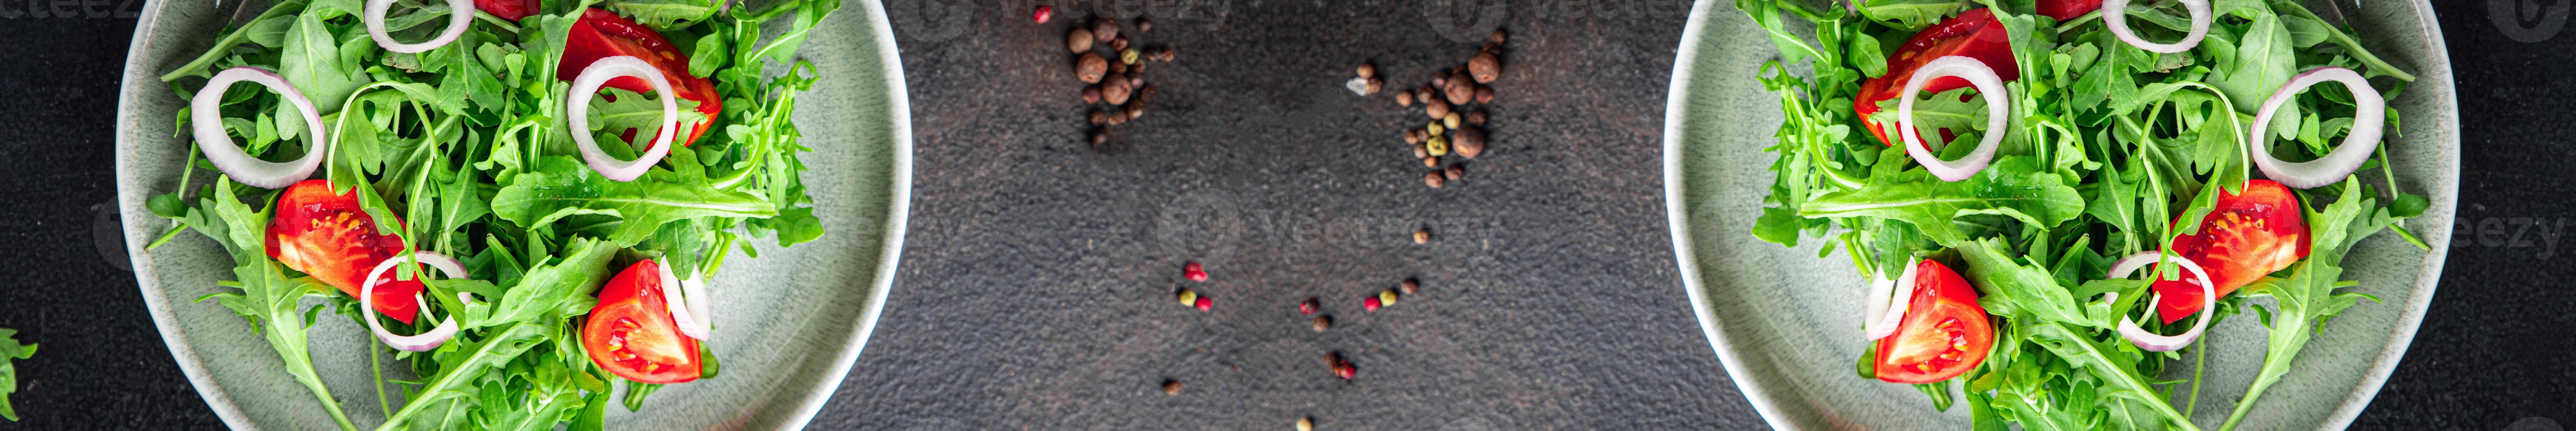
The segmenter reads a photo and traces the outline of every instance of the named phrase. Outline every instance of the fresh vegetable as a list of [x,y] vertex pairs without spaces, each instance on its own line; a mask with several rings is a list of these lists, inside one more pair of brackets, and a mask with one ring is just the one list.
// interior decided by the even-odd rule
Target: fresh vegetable
[[1918,266],[1911,297],[1902,321],[1890,338],[1879,339],[1874,362],[1875,376],[1880,380],[1897,383],[1920,384],[1941,382],[1968,372],[1984,360],[1996,338],[1984,308],[1977,303],[1978,296],[1961,276],[1939,262],[1924,259]]
[[370,36],[378,46],[389,52],[400,53],[418,53],[428,51],[452,42],[468,30],[474,15],[460,11],[473,10],[470,0],[446,0],[445,4],[448,8],[446,26],[430,39],[419,43],[406,43],[397,41],[388,33],[386,16],[394,0],[366,0],[363,22]]
[[635,263],[610,280],[598,293],[598,303],[586,318],[581,342],[590,359],[603,369],[634,382],[656,384],[681,383],[696,380],[701,372],[697,341],[680,333],[668,308],[668,299],[661,293],[666,285],[658,276],[664,270],[651,259]]
[[[149,247],[166,246],[181,228],[201,233],[234,259],[232,290],[205,297],[246,317],[338,428],[357,429],[313,364],[306,336],[324,309],[347,316],[392,349],[375,349],[370,359],[399,365],[378,368],[371,389],[382,402],[379,429],[599,429],[611,403],[636,409],[664,384],[715,377],[718,357],[684,333],[714,329],[702,311],[714,290],[702,285],[734,250],[755,253],[754,240],[792,247],[824,234],[803,182],[801,134],[792,120],[796,101],[825,72],[795,56],[807,33],[841,4],[834,0],[777,0],[731,10],[708,0],[482,1],[454,38],[413,54],[356,36],[378,27],[392,41],[436,41],[463,8],[399,6],[375,16],[357,0],[286,0],[222,32],[203,56],[162,76],[191,107],[177,117],[197,147],[176,189],[148,198],[149,209],[178,226]],[[576,94],[570,81],[602,59],[632,60],[626,72],[660,72],[668,85],[602,79],[597,94]],[[633,165],[630,176],[613,179],[583,163],[582,146]],[[653,271],[603,290],[618,268],[636,264]],[[689,294],[684,298],[641,287],[673,285]],[[270,90],[227,88],[234,80],[262,83]],[[619,339],[614,349],[586,346],[594,340]],[[620,362],[619,351],[650,362]],[[257,164],[300,158],[282,168]],[[658,321],[659,333],[633,331]]]
[[[302,272],[354,298],[369,281],[370,270],[410,249],[399,235],[379,234],[378,225],[362,206],[355,189],[335,195],[327,179],[297,182],[277,198],[272,222],[268,224],[265,248],[269,256],[291,269]],[[375,311],[404,323],[411,323],[419,309],[413,298],[423,292],[425,285],[414,279],[397,279],[391,274],[384,274],[373,281]],[[403,221],[396,217],[391,224],[400,225]]]
[[16,330],[7,328],[0,328],[0,417],[13,421],[20,420],[9,402],[9,395],[17,390],[17,376],[14,362],[31,358],[38,346],[34,344],[22,344],[15,338]]
[[[2376,132],[2393,129],[2400,113],[2382,106],[2415,78],[2371,54],[2345,29],[2285,0],[2182,2],[1928,0],[1856,3],[1849,8],[1819,8],[1799,1],[1737,0],[1734,5],[1761,27],[1782,56],[1755,72],[1766,89],[1776,92],[1784,121],[1774,136],[1773,182],[1751,234],[1787,246],[1822,239],[1820,255],[1843,251],[1871,286],[1866,302],[1858,375],[1914,385],[1940,409],[1964,399],[1975,429],[2200,430],[2191,418],[2202,377],[2154,381],[2174,367],[2197,367],[2211,353],[2195,347],[2208,326],[2252,306],[2272,330],[2262,372],[2220,428],[2232,428],[2271,385],[2291,376],[2289,364],[2318,325],[2368,296],[2342,292],[2340,258],[2364,237],[2386,229],[2422,247],[2401,224],[2430,205],[2390,175]],[[1974,294],[1944,304],[1926,260],[1954,268]],[[1991,68],[1993,82],[1977,85],[1935,66],[1956,70],[1977,63]],[[2206,38],[2169,52],[2150,51],[2137,42],[2185,40],[2198,27]],[[1957,316],[1960,327],[1919,335],[1926,315]],[[1990,323],[1991,337],[1979,340],[1969,321]],[[2135,26],[2123,35],[2109,27],[2112,20]],[[1920,361],[1952,353],[1958,362]],[[2350,86],[2306,89],[2329,80]]]
[[[2230,193],[2223,190],[2196,233],[2176,236],[2167,248],[2180,258],[2193,262],[2203,262],[2216,295],[2225,296],[2266,275],[2286,268],[2309,255],[2308,227],[2300,213],[2302,206],[2288,188],[2271,180],[2248,181],[2241,193]],[[2162,322],[2170,324],[2199,310],[2204,302],[2203,289],[2193,278],[2159,278],[2153,285],[2153,291],[2165,299],[2155,309]]]

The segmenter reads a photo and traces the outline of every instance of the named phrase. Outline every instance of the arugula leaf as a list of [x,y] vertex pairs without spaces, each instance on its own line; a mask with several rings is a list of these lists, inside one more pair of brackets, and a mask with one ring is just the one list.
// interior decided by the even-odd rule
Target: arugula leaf
[[2340,198],[2320,211],[2301,207],[2310,229],[2311,255],[2290,268],[2290,277],[2261,285],[2256,293],[2277,299],[2277,308],[2266,320],[2269,335],[2263,365],[2243,398],[2238,403],[2221,429],[2233,429],[2267,389],[2290,371],[2292,362],[2321,322],[2354,303],[2358,298],[2336,294],[2342,272],[2341,260],[2353,245],[2382,229],[2395,220],[2362,193],[2358,180],[2344,180]]
[[468,327],[487,327],[516,322],[536,322],[549,315],[566,316],[587,313],[588,306],[581,304],[591,292],[606,282],[610,273],[607,263],[616,250],[615,246],[583,237],[576,237],[562,251],[563,261],[549,265],[539,265],[531,269],[503,294],[499,296],[489,316],[466,323]]
[[662,31],[704,20],[714,15],[715,6],[710,0],[609,0],[600,5],[606,8]]
[[[2277,16],[2267,13],[2258,15],[2237,44],[2233,58],[2221,57],[2219,69],[2212,74],[2209,84],[2227,96],[2238,112],[2256,112],[2262,103],[2298,72],[2291,36]],[[2283,104],[2276,113],[2273,130],[2284,138],[2294,138],[2298,132],[2300,113],[2296,104]]]
[[[278,74],[309,98],[317,112],[327,114],[339,111],[344,100],[361,86],[372,80],[357,63],[342,55],[343,45],[334,37],[334,31],[323,20],[323,14],[307,13],[297,17],[295,23],[285,32]],[[283,138],[292,138],[305,129],[300,115],[286,115],[279,118],[278,127]],[[366,48],[373,48],[373,42],[367,42]]]
[[267,258],[264,247],[269,215],[242,203],[233,192],[230,177],[225,176],[215,183],[213,211],[221,222],[235,261],[240,265],[233,272],[242,292],[213,294],[199,300],[212,299],[252,321],[284,362],[288,373],[305,385],[342,429],[355,429],[315,372],[307,342],[308,312],[298,309],[298,299],[316,293],[316,284],[289,280],[278,263]]
[[10,403],[9,395],[17,391],[17,381],[14,361],[29,359],[36,352],[38,344],[22,344],[15,338],[16,330],[7,328],[0,328],[0,417],[13,421],[19,420]]
[[432,355],[440,367],[432,378],[428,379],[413,398],[407,401],[404,407],[389,417],[377,431],[397,430],[397,425],[406,424],[410,418],[447,399],[477,395],[479,391],[469,392],[487,370],[507,364],[512,359],[539,345],[552,329],[536,323],[518,322],[493,332],[489,336],[451,349],[442,347]]
[[1897,29],[1909,32],[1917,31],[1932,25],[1972,6],[1968,1],[1960,0],[1869,0],[1861,5],[1862,15]]
[[[624,220],[609,238],[616,246],[630,246],[647,238],[662,224],[677,219],[712,216],[765,218],[777,215],[777,209],[760,196],[716,189],[708,185],[705,179],[658,168],[633,181],[613,181],[600,175],[575,158],[566,156],[548,156],[540,160],[535,170],[518,176],[513,184],[503,188],[492,200],[493,214],[524,226],[537,226],[575,214],[600,214],[617,216]],[[690,151],[672,152],[672,165],[685,167],[694,163]]]
[[2064,184],[2061,176],[2039,171],[2036,160],[2026,156],[1999,156],[1988,168],[1969,178],[1958,182],[1943,181],[1920,169],[1910,169],[1891,174],[1873,175],[1866,188],[1817,196],[1798,210],[1803,217],[1876,217],[1900,220],[1914,224],[1929,238],[1945,246],[1957,247],[1969,241],[1951,219],[1972,214],[1995,214],[2006,215],[2043,228],[2074,218],[2084,210],[2084,201],[2074,188]]

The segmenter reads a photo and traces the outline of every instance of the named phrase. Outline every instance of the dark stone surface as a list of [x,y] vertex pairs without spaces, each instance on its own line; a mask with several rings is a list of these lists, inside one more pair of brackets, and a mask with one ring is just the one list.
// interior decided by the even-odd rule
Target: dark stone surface
[[[1491,150],[1468,164],[1467,180],[1429,190],[1398,133],[1425,120],[1379,96],[1363,99],[1338,88],[1360,61],[1373,60],[1394,89],[1468,57],[1477,45],[1442,38],[1415,2],[1232,1],[1222,21],[1153,10],[1156,30],[1131,36],[1139,46],[1176,46],[1180,60],[1149,66],[1155,110],[1113,132],[1111,152],[1085,149],[1084,113],[1061,43],[1066,21],[1030,25],[1019,7],[976,1],[955,24],[904,0],[892,4],[912,91],[917,146],[912,229],[895,291],[871,343],[814,429],[1284,429],[1300,415],[1315,415],[1320,429],[1740,429],[1761,427],[1701,337],[1674,273],[1660,198],[1660,140],[1664,95],[1684,13],[1648,9],[1607,17],[1510,2],[1505,79],[1496,84]],[[111,156],[116,81],[133,19],[0,17],[0,108],[16,121],[1,122],[0,231],[0,323],[44,348],[20,365],[21,391],[11,398],[26,422],[0,422],[0,429],[200,429],[220,426],[170,360],[118,255],[102,255],[96,233],[113,228]],[[2355,428],[2501,430],[2533,416],[2576,424],[2576,355],[2569,247],[2535,239],[2519,247],[2511,238],[2462,236],[2417,342]],[[2520,217],[2576,226],[2566,133],[2576,120],[2575,34],[2522,43],[2498,26],[2482,1],[2439,4],[2461,87],[2465,177],[2460,221],[2473,227],[2491,218],[2509,235]],[[1358,301],[1407,277],[1421,277],[1424,290],[1376,313],[1359,311]],[[1335,328],[1315,334],[1293,304],[1319,296]],[[1170,299],[1176,283],[1213,297],[1216,310],[1201,314]],[[1319,358],[1340,351],[1360,369],[1352,383],[1332,378]],[[1214,278],[1204,284],[1177,280],[1185,260],[1202,261]],[[1422,225],[1436,233],[1428,246],[1405,238]],[[1186,384],[1179,397],[1159,393],[1165,378]],[[1,17],[23,2],[0,0]]]

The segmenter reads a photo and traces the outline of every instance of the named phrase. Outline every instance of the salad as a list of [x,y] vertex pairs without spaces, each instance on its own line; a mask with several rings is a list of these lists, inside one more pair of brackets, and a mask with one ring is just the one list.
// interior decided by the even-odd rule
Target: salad
[[2362,239],[2386,230],[2426,248],[2402,223],[2428,209],[2429,199],[2406,191],[2388,167],[2381,134],[2395,131],[2400,113],[2385,105],[2415,77],[2375,56],[2345,28],[2290,0],[1876,0],[1821,7],[1796,0],[1737,0],[1782,54],[1762,67],[1758,79],[1779,98],[1785,120],[1775,135],[1774,182],[1751,234],[1785,246],[1821,240],[1820,258],[1840,247],[1870,284],[1855,370],[1860,377],[1916,386],[1941,411],[1963,398],[1975,429],[2203,429],[2189,419],[2197,409],[2207,352],[2195,343],[2212,323],[2251,308],[2269,331],[2261,368],[2219,429],[2233,429],[2283,375],[2319,326],[2369,295],[2344,291],[2342,258]]
[[[226,291],[202,297],[251,320],[294,377],[343,430],[357,427],[331,390],[374,390],[385,420],[378,429],[599,429],[612,403],[632,411],[660,387],[718,377],[706,281],[735,249],[756,258],[756,240],[784,247],[818,239],[823,229],[800,177],[800,134],[791,119],[798,95],[816,82],[817,67],[794,56],[810,29],[841,5],[833,0],[510,0],[283,0],[213,36],[213,48],[160,78],[189,105],[175,120],[194,139],[178,190],[148,198],[149,209],[175,225],[146,248],[164,246],[184,230],[198,232],[226,250],[235,263]],[[326,309],[367,327],[384,349],[369,353],[373,388],[325,388],[308,351],[307,330]],[[385,372],[387,356],[418,378]]]

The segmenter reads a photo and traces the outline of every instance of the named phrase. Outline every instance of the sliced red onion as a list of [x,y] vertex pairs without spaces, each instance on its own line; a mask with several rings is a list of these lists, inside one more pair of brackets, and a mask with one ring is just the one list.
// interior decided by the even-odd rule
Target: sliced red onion
[[[2006,90],[1999,75],[1981,60],[1964,56],[1946,56],[1932,60],[1916,70],[1901,93],[1897,119],[1901,137],[1905,143],[1912,158],[1941,180],[1954,182],[1967,179],[1987,166],[1992,161],[1999,143],[2005,134],[2010,109],[2006,97]],[[1925,146],[1914,124],[1912,114],[1917,94],[1932,80],[1950,75],[1968,80],[1987,103],[1989,114],[1988,126],[1977,147],[1969,155],[1955,163],[1942,160]]]
[[[397,350],[417,352],[434,349],[453,337],[458,330],[452,314],[444,319],[432,330],[414,336],[401,336],[390,333],[377,321],[375,311],[372,305],[372,291],[386,271],[415,260],[437,270],[449,277],[458,277],[467,273],[458,261],[438,253],[427,251],[415,251],[411,257],[397,256],[383,261],[370,272],[362,286],[359,296],[363,319],[373,334],[389,346]],[[420,294],[413,297],[421,305],[420,312],[425,316],[429,309]],[[414,279],[425,280],[427,274],[415,274]],[[460,299],[465,298],[460,292]]]
[[[2212,282],[2201,266],[2186,257],[2174,256],[2168,261],[2188,271],[2198,280],[2206,302],[2199,313],[2200,317],[2191,330],[2175,336],[2163,336],[2145,330],[2132,319],[2124,315],[2117,329],[2123,337],[2144,350],[2161,352],[2177,350],[2192,343],[2204,333],[2210,321],[2216,298]],[[2157,261],[2162,256],[2160,251],[2146,251],[2124,258],[2114,264],[2108,274],[2109,278],[2125,278],[2144,265]],[[2149,300],[2148,308],[2152,310],[2161,302],[2161,294]],[[2150,279],[2159,278],[2151,273]]]
[[2126,23],[2125,9],[2128,5],[2129,0],[2104,0],[2101,5],[2102,19],[2107,28],[2119,39],[2138,48],[2159,53],[2177,53],[2187,51],[2197,46],[2205,37],[2213,18],[2209,0],[2183,0],[2179,1],[2186,7],[2191,23],[2191,28],[2184,38],[2172,44],[2162,44],[2149,42],[2138,36]]
[[695,274],[686,281],[678,280],[668,264],[658,265],[661,289],[667,308],[680,332],[693,339],[706,340],[711,336],[711,323],[704,305],[705,300],[703,292],[697,287],[702,279],[703,273]]
[[1919,264],[1909,263],[1898,279],[1893,281],[1881,280],[1874,282],[1867,306],[1868,313],[1865,317],[1865,338],[1871,340],[1877,340],[1893,334],[1910,306],[1910,300],[1913,295]]
[[[2386,109],[2384,96],[2377,91],[2357,72],[2347,68],[2328,66],[2313,69],[2295,76],[2267,99],[2259,111],[2247,140],[2253,161],[2267,177],[2289,187],[2304,189],[2314,188],[2338,182],[2359,169],[2375,151],[2382,137]],[[2267,128],[2278,109],[2308,87],[2330,80],[2340,82],[2353,94],[2356,112],[2349,133],[2324,156],[2311,161],[2294,163],[2278,160],[2269,151]]]
[[362,20],[373,40],[386,51],[401,53],[419,53],[434,49],[454,41],[469,28],[476,8],[472,0],[445,0],[448,8],[448,27],[437,36],[427,41],[417,44],[407,44],[396,41],[389,35],[385,25],[386,14],[393,0],[369,0],[366,5]]
[[[631,56],[613,56],[599,59],[584,68],[574,81],[566,100],[566,115],[572,129],[570,133],[586,163],[607,178],[618,181],[630,181],[640,176],[667,155],[675,136],[679,114],[674,93],[669,80],[660,70],[639,58]],[[618,161],[600,150],[592,135],[587,118],[589,103],[605,82],[615,77],[639,77],[651,83],[660,97],[664,115],[652,146],[634,161]]]
[[[191,98],[190,121],[194,137],[204,156],[219,170],[234,180],[250,186],[271,189],[286,187],[309,177],[320,165],[329,149],[331,140],[325,134],[318,111],[306,96],[275,73],[254,67],[240,65],[218,73]],[[304,134],[308,149],[300,159],[282,163],[265,161],[248,154],[231,139],[225,131],[220,110],[223,94],[235,83],[243,81],[260,84],[275,91],[302,116],[308,131]]]

